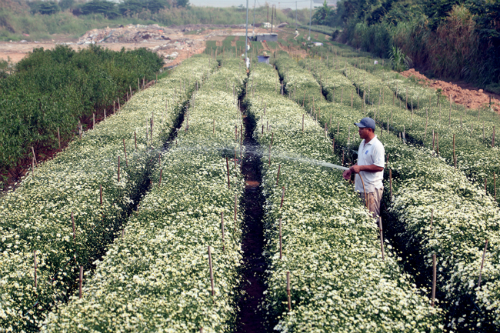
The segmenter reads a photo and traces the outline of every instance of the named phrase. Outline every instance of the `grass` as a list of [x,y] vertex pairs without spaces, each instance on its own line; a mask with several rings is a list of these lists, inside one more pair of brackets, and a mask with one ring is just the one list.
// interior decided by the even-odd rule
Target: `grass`
[[[39,14],[33,15],[28,12],[16,12],[0,7],[0,40],[6,41],[11,40],[16,41],[24,39],[31,41],[37,40],[52,39],[54,34],[63,34],[75,38],[79,37],[89,30],[98,28],[115,27],[120,25],[135,24],[147,25],[156,23],[163,26],[194,24],[206,24],[229,25],[243,24],[245,21],[246,11],[237,7],[216,8],[212,7],[195,7],[188,8],[172,8],[163,10],[155,14],[145,11],[130,17],[121,17],[111,20],[100,14],[95,14],[83,16],[74,16],[69,10],[51,15],[43,15]],[[255,11],[256,23],[267,21],[267,7],[257,7]],[[293,11],[286,14],[277,9],[276,24],[288,21],[295,17]],[[196,34],[198,31],[193,31],[189,34]],[[29,33],[29,37],[22,35]],[[299,15],[300,18],[307,15]],[[303,14],[300,10],[298,14]]]

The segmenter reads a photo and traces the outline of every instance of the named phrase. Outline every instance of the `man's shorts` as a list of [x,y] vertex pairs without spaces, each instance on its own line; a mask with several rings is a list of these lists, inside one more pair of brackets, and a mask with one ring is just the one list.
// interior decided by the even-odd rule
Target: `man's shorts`
[[[382,189],[375,189],[375,192],[372,192],[366,193],[366,197],[368,201],[368,207],[367,207],[370,212],[372,212],[373,217],[376,218],[381,215],[380,214],[380,206],[384,188],[380,188]],[[364,205],[366,206],[365,197],[365,193],[363,192],[359,192],[359,195]]]

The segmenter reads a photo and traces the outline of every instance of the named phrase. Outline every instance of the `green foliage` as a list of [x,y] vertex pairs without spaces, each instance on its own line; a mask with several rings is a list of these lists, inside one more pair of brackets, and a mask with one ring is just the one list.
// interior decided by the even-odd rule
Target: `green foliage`
[[39,13],[45,15],[51,15],[56,13],[60,11],[61,9],[56,2],[52,1],[36,1],[29,3],[29,5],[32,13]]
[[80,12],[84,15],[95,14],[102,14],[106,17],[112,19],[117,17],[120,15],[114,3],[104,0],[92,0],[92,1],[85,3],[79,7]]
[[0,152],[0,170],[2,174],[11,167],[17,164],[19,159],[26,155],[32,146],[43,147],[57,147],[57,127],[63,140],[73,136],[79,119],[91,116],[94,111],[105,108],[118,98],[123,98],[130,86],[136,87],[138,78],[153,78],[155,72],[161,68],[162,60],[155,54],[144,49],[116,52],[93,46],[77,52],[65,46],[58,46],[53,50],[35,49],[32,54],[18,63],[13,74],[0,81],[0,93],[2,97],[0,104],[0,127],[4,129],[0,135],[0,144],[3,148]]
[[392,66],[392,68],[398,72],[400,72],[406,70],[410,67],[411,67],[411,60],[399,47],[395,46],[393,46],[391,50],[389,52],[389,58],[391,62]]

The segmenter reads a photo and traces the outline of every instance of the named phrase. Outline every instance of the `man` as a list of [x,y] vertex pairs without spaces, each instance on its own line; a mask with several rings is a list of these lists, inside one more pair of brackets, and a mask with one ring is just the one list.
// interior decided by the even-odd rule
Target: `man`
[[355,124],[359,129],[359,134],[362,140],[358,150],[358,159],[357,163],[349,168],[349,170],[344,171],[343,176],[346,180],[350,179],[352,173],[357,174],[355,177],[355,191],[359,192],[360,197],[371,213],[376,219],[380,214],[380,205],[383,192],[383,173],[385,162],[384,158],[385,152],[384,147],[375,134],[375,121],[369,117],[365,117],[360,122]]

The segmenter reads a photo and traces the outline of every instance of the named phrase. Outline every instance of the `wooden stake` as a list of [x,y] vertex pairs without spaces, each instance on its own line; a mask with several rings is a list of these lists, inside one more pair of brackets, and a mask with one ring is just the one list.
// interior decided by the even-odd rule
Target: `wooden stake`
[[484,264],[485,258],[488,242],[488,240],[486,240],[485,246],[483,252],[482,260],[480,270],[478,281],[478,288],[479,288],[481,284],[482,272]]
[[282,258],[282,219],[280,216],[279,221],[279,247],[280,257],[280,261]]
[[389,169],[389,173],[390,187],[390,198],[392,202],[392,171],[393,170]]
[[137,151],[137,144],[136,133],[134,130],[134,140],[135,148]]
[[82,291],[83,275],[83,266],[80,266],[79,283],[79,297],[81,300],[82,296]]
[[280,210],[283,206],[284,197],[285,191],[285,187],[282,187],[282,195],[281,199]]
[[119,183],[120,180],[120,156],[118,156],[118,162],[117,173],[117,177]]
[[335,139],[333,136],[332,143],[332,154],[335,154]]
[[492,142],[492,147],[494,147],[495,143],[495,126],[493,126]]
[[234,212],[234,219],[236,222],[237,218],[237,195],[235,192],[235,197]]
[[432,259],[433,257],[433,274],[432,287],[431,306],[434,307],[435,300],[436,286],[436,277],[437,273],[436,268],[436,254],[433,254]]
[[74,219],[74,215],[72,211],[71,213],[72,226],[73,232],[73,240],[75,240],[76,236],[76,228]]
[[223,251],[225,251],[225,246],[224,235],[225,237],[224,228],[224,221],[223,212],[221,212],[221,227],[222,239],[223,247]]
[[495,173],[493,174],[494,178],[494,197],[495,201],[497,199],[496,196],[497,196],[496,189],[496,175]]
[[37,161],[35,152],[33,147],[31,147],[32,149],[33,157],[35,165],[37,164]]
[[208,246],[208,250],[209,264],[210,277],[211,285],[211,293],[213,297],[214,295],[214,285],[213,272],[212,259],[210,246]]
[[279,164],[277,175],[276,185],[278,185],[280,173],[280,169],[281,165]]
[[230,180],[229,169],[228,158],[226,155],[226,159],[227,173],[228,185],[228,189],[230,189]]
[[160,169],[159,184],[159,186],[161,186],[162,176],[162,169]]
[[126,140],[122,139],[123,141],[124,151],[124,155],[127,168],[128,166],[128,162],[127,157],[126,146],[125,141]]
[[37,287],[37,265],[36,250],[34,250],[34,280],[34,286],[36,290]]
[[95,113],[93,113],[93,127],[92,128],[96,127],[95,126]]
[[457,161],[455,147],[455,134],[453,134],[453,157],[455,170],[457,167]]
[[291,301],[290,284],[290,273],[291,272],[287,271],[287,288],[288,304],[288,310],[290,313],[291,309]]
[[269,146],[269,165],[271,165],[271,143]]
[[382,259],[385,260],[384,252],[383,237],[382,219],[381,217],[378,217],[379,223],[380,239],[381,245],[381,249]]

